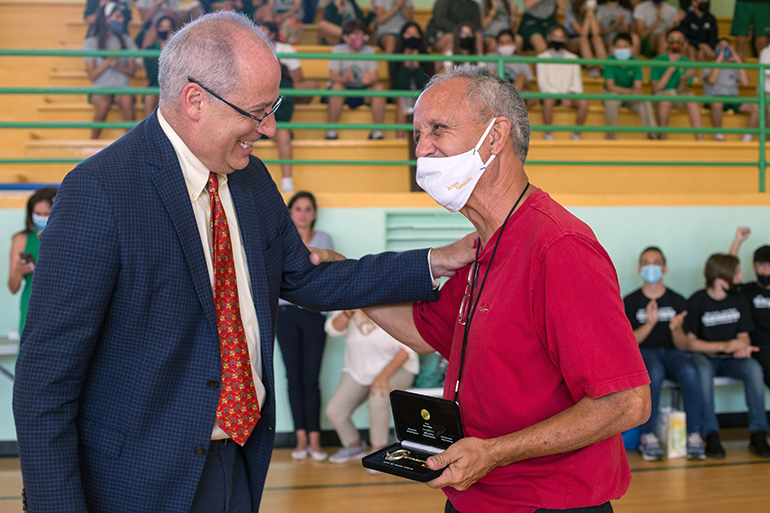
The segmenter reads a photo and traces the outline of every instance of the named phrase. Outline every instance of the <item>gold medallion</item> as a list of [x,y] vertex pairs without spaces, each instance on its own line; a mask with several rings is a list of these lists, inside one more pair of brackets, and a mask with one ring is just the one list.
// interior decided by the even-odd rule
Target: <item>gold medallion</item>
[[430,414],[426,409],[422,409],[421,411],[421,415],[423,419],[427,421],[430,420]]

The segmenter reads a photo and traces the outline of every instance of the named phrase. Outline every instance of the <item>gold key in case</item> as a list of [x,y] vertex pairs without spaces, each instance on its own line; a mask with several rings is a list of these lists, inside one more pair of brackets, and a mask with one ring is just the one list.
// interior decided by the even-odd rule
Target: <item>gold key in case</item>
[[429,468],[426,460],[423,460],[416,457],[412,456],[410,451],[406,449],[400,449],[395,451],[387,453],[386,454],[384,459],[387,461],[396,461],[404,459],[420,463],[422,467]]

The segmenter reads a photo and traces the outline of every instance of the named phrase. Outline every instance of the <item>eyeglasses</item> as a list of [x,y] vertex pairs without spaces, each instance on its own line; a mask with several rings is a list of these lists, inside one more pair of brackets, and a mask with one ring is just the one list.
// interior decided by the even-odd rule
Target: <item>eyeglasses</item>
[[458,317],[459,324],[464,326],[467,322],[471,299],[472,299],[473,285],[476,279],[476,275],[478,267],[475,261],[471,266],[468,275],[468,280],[460,307]]
[[188,77],[188,82],[196,84],[204,90],[236,111],[240,114],[249,118],[257,122],[258,127],[266,118],[275,113],[282,103],[283,97],[280,95],[273,105],[270,111],[261,117],[257,117],[229,102],[196,80],[189,76]]

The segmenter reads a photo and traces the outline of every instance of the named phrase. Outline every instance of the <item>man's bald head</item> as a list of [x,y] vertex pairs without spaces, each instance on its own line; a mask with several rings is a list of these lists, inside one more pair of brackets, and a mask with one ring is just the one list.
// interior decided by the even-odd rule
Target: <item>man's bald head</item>
[[[511,123],[510,137],[516,157],[525,163],[527,156],[531,129],[525,104],[518,90],[509,82],[497,76],[486,68],[464,65],[433,76],[427,85],[423,95],[440,84],[442,88],[452,85],[445,93],[455,97],[445,99],[445,108],[450,109],[459,101],[465,101],[471,107],[476,123],[485,125],[495,116],[505,116]],[[453,87],[457,84],[462,84],[461,88]]]
[[159,61],[160,102],[168,104],[178,100],[190,76],[226,98],[241,85],[239,80],[240,70],[247,59],[275,59],[273,46],[263,31],[246,16],[232,11],[220,11],[215,13],[205,15],[191,22],[174,34],[162,52]]

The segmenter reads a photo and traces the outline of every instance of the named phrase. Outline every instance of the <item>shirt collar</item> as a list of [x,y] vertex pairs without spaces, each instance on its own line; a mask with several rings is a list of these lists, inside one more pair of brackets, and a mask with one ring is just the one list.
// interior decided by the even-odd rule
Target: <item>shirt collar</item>
[[[160,126],[163,131],[168,138],[177,155],[179,162],[191,201],[195,202],[205,190],[209,177],[210,172],[193,153],[171,126],[162,114],[160,107],[157,111],[157,115]],[[218,175],[221,184],[226,183],[227,179],[226,175]]]

